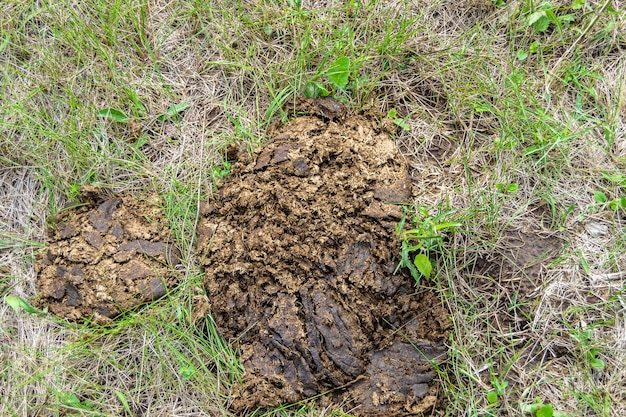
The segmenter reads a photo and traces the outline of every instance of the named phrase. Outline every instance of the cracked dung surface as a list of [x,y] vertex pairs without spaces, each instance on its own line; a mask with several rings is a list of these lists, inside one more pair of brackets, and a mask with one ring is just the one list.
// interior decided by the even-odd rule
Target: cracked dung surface
[[36,264],[38,276],[38,294],[35,303],[41,306],[48,306],[50,311],[59,316],[73,320],[82,321],[93,316],[96,322],[104,323],[124,311],[159,298],[178,282],[178,277],[172,268],[180,264],[180,251],[170,242],[171,236],[163,211],[158,205],[158,201],[141,201],[129,196],[124,196],[106,199],[93,190],[83,188],[84,195],[89,195],[87,203],[64,211],[54,219],[54,226],[49,231],[47,250],[41,252]]
[[431,410],[436,401],[435,375],[428,360],[445,357],[444,341],[449,326],[447,314],[435,294],[427,290],[415,291],[413,279],[401,273],[394,275],[400,248],[394,229],[402,214],[401,206],[388,203],[409,202],[412,192],[406,167],[392,140],[372,121],[364,117],[352,117],[336,121],[304,115],[271,132],[272,138],[253,160],[242,155],[233,165],[233,171],[214,200],[201,208],[203,215],[198,227],[198,250],[206,271],[205,285],[211,301],[213,317],[221,334],[235,343],[246,371],[242,383],[234,387],[233,408],[237,411],[294,402],[329,391],[320,401],[344,402],[357,415],[396,416],[418,414]]

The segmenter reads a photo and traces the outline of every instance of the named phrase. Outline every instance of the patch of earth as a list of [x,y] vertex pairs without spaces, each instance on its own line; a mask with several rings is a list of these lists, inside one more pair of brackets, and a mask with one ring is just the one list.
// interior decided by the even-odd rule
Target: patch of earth
[[162,297],[171,288],[177,284],[179,278],[174,268],[181,263],[179,250],[171,243],[172,237],[159,200],[141,201],[131,196],[108,198],[103,196],[93,187],[82,188],[86,203],[65,210],[53,219],[54,226],[48,231],[47,249],[41,252],[35,266],[38,277],[38,294],[33,303],[41,307],[46,306],[56,315],[72,320],[81,321],[93,318],[96,323],[104,323],[127,310]]
[[[508,300],[509,304],[498,311],[507,311],[510,317],[499,316],[500,323],[506,326],[511,325],[514,330],[523,330],[528,323],[526,317],[530,317],[534,305],[532,301],[536,296],[536,290],[542,287],[546,266],[555,260],[564,245],[561,238],[553,234],[545,235],[508,228],[502,235],[496,243],[492,251],[483,254],[476,260],[473,273],[477,278],[473,280],[473,285],[478,289],[486,293],[498,294],[500,298]],[[515,308],[511,308],[511,303],[515,303]]]
[[450,326],[448,314],[433,291],[415,288],[413,279],[403,273],[394,274],[401,246],[394,229],[403,214],[399,203],[408,202],[413,192],[406,166],[393,141],[376,122],[364,117],[331,118],[321,112],[320,117],[302,116],[270,132],[272,138],[253,159],[240,153],[230,175],[212,202],[204,205],[198,228],[198,252],[206,270],[205,284],[218,330],[238,348],[245,371],[242,382],[235,386],[232,406],[235,411],[287,404],[324,393],[321,403],[344,403],[357,415],[378,416],[416,415],[430,411],[438,399],[431,361],[446,358],[445,339]]

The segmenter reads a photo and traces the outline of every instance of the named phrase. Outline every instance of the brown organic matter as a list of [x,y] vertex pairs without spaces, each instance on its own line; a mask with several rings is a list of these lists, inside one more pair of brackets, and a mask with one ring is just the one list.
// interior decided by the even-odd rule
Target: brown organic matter
[[437,399],[437,389],[430,361],[443,359],[447,353],[443,342],[449,327],[448,316],[436,295],[428,289],[416,289],[414,280],[401,271],[395,273],[401,246],[394,228],[403,215],[401,204],[409,201],[413,190],[405,164],[393,141],[374,121],[364,117],[349,117],[336,120],[322,117],[302,116],[271,132],[272,138],[253,159],[241,155],[213,202],[204,204],[198,230],[198,251],[207,271],[205,283],[218,329],[239,350],[245,370],[242,383],[235,387],[233,407],[236,411],[289,403],[324,393],[323,402],[342,402],[357,416],[398,416],[420,414],[431,410]]
[[91,187],[82,189],[86,203],[64,211],[54,219],[54,225],[49,231],[47,249],[41,253],[36,264],[38,275],[38,294],[36,304],[48,307],[54,314],[72,320],[81,321],[93,317],[96,322],[104,323],[124,311],[161,297],[178,282],[178,275],[173,268],[181,263],[179,250],[171,242],[171,234],[158,201],[140,201],[130,196],[106,198]]

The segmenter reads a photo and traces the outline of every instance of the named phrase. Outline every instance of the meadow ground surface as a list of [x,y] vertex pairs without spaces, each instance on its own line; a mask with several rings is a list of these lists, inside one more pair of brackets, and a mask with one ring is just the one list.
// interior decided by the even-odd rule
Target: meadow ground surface
[[[223,162],[226,145],[238,140],[254,150],[264,143],[269,124],[287,117],[286,110],[312,81],[342,100],[353,111],[395,115],[396,140],[408,163],[419,194],[413,202],[414,228],[451,222],[462,224],[429,253],[434,266],[433,276],[419,285],[433,287],[450,313],[449,359],[439,365],[441,412],[447,415],[527,415],[543,403],[568,416],[626,416],[626,234],[623,227],[626,204],[626,24],[624,1],[377,1],[180,1],[140,0],[36,1],[12,0],[0,5],[0,293],[28,299],[36,294],[34,259],[46,238],[46,220],[78,194],[81,184],[99,184],[114,193],[159,194],[182,253],[186,276],[183,284],[164,298],[106,328],[67,323],[48,315],[32,315],[0,302],[0,414],[8,416],[61,415],[229,415],[227,391],[238,369],[237,359],[216,334],[209,320],[189,320],[203,278],[192,253],[198,203],[210,198],[227,168]],[[334,415],[334,408],[321,410],[304,403],[265,412],[269,415]],[[349,61],[349,81],[337,88],[327,70],[342,56]],[[104,109],[117,109],[106,118],[97,114]]]

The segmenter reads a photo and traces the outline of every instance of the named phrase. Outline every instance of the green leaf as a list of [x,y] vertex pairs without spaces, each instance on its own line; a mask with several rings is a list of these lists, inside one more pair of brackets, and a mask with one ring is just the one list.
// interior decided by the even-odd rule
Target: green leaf
[[117,390],[114,391],[114,392],[124,407],[125,410],[128,415],[132,415],[134,413],[132,413],[127,399],[125,395],[121,392]]
[[530,54],[526,51],[524,50],[518,50],[518,51],[516,55],[518,60],[522,61],[526,59],[529,55]]
[[58,397],[61,403],[65,406],[75,408],[83,408],[80,400],[75,394],[71,393],[69,394],[58,394]]
[[411,127],[404,119],[400,118],[395,118],[396,119],[393,119],[394,124],[395,124],[403,129],[403,130],[408,131],[412,128]]
[[330,94],[328,90],[322,85],[318,83],[313,82],[309,82],[306,86],[304,92],[305,97],[310,98],[314,98],[325,97]]
[[301,8],[302,0],[288,0],[288,2],[289,6],[297,10],[298,10]]
[[527,413],[534,414],[542,405],[541,401],[536,403],[530,404],[523,404],[525,403],[520,404],[523,413]]
[[97,112],[96,116],[109,119],[117,122],[124,123],[129,123],[129,116],[122,112],[116,109],[112,108],[107,108],[101,110]]
[[581,252],[580,259],[581,265],[586,274],[588,274],[588,276],[591,272],[588,262]]
[[336,59],[331,65],[326,72],[326,74],[330,82],[336,87],[343,90],[347,86],[350,72],[350,59],[344,56]]
[[183,111],[192,106],[191,105],[190,103],[180,103],[171,106],[168,108],[165,114],[161,115],[156,119],[161,122],[175,117]]
[[554,411],[553,412],[553,407],[551,405],[547,404],[548,405],[544,405],[535,411],[537,412],[535,413],[536,417],[553,417]]
[[192,378],[196,373],[196,369],[192,366],[183,366],[179,371],[180,377],[184,380],[188,380]]
[[547,16],[546,10],[542,10],[533,13],[529,16],[527,21],[527,25],[534,28],[537,32],[542,32],[546,31],[550,23],[550,19]]
[[506,184],[500,183],[496,183],[496,189],[501,193],[513,193],[517,192],[519,187],[518,184],[514,183]]
[[0,44],[0,52],[4,51],[8,45],[11,39],[12,35],[3,31],[2,30],[2,34],[5,35],[4,38]]
[[419,254],[415,256],[413,263],[416,266],[418,270],[425,278],[429,279],[432,271],[432,265],[428,257],[424,254]]
[[536,53],[540,45],[538,41],[533,41],[529,46],[529,52],[532,53]]
[[618,207],[624,209],[626,208],[626,197],[623,197],[623,196],[616,199],[618,203]]
[[416,284],[419,284],[421,277],[418,271],[413,263],[409,261],[409,255],[410,251],[408,246],[410,246],[406,240],[403,240],[402,243],[401,260],[400,265],[404,267],[408,268],[412,276],[416,282]]
[[397,110],[395,108],[391,108],[393,109],[389,110],[387,117],[391,119],[395,119],[397,115]]
[[498,400],[498,396],[496,392],[495,391],[491,391],[487,393],[487,400],[489,403],[490,404],[495,404]]
[[586,0],[573,0],[571,6],[570,4],[570,9],[576,10],[581,9],[584,5]]
[[29,313],[34,314],[46,314],[48,311],[43,311],[36,308],[32,306],[29,302],[18,296],[10,295],[5,296],[5,301],[14,311],[19,312],[21,309]]
[[626,185],[626,176],[625,176],[621,174],[610,174],[603,172],[602,174],[604,178],[610,181],[610,182],[622,185]]
[[605,368],[605,362],[602,360],[598,358],[593,358],[589,360],[589,365],[594,369],[600,370]]
[[476,112],[487,112],[491,113],[493,112],[492,108],[489,104],[485,103],[476,103],[473,105],[475,113]]
[[605,203],[608,199],[605,193],[604,193],[600,191],[595,191],[594,194],[594,201],[599,204],[601,204]]

